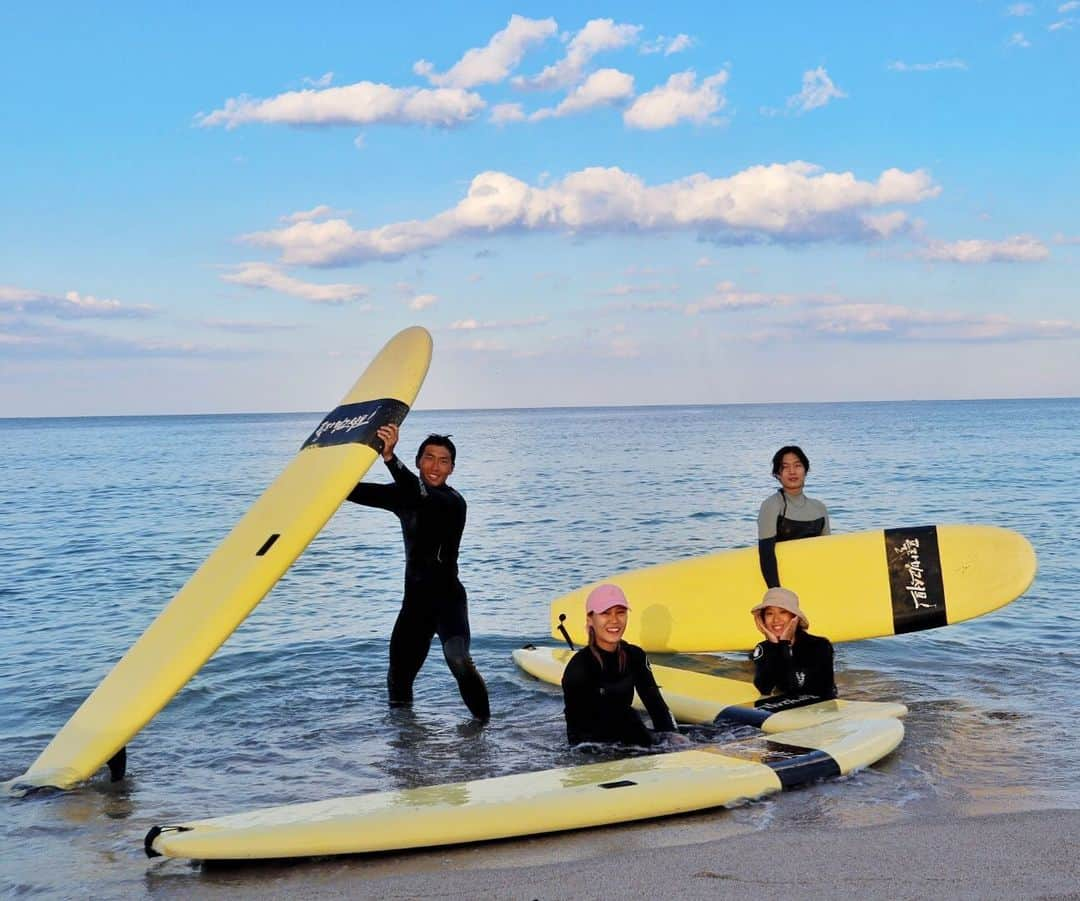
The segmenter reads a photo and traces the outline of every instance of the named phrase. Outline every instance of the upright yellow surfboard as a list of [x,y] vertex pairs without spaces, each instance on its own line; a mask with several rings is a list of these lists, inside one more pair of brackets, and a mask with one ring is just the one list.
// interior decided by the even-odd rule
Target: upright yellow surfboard
[[[934,525],[825,536],[779,543],[776,552],[781,583],[798,594],[814,633],[838,642],[899,634],[956,623],[994,610],[1023,595],[1035,577],[1037,557],[1025,537],[1011,530],[985,525]],[[762,599],[765,589],[756,547],[722,552],[620,574],[586,586],[555,600],[550,606],[552,635],[560,638],[564,627],[576,644],[585,644],[584,601],[589,591],[602,581],[617,584],[626,592],[632,611],[624,638],[648,651],[681,653],[748,650],[762,640],[748,611]]]
[[405,328],[385,345],[341,402],[321,422],[294,458],[69,720],[26,773],[5,785],[13,795],[37,787],[69,788],[86,779],[125,748],[128,741],[172,699],[246,617],[307,546],[377,458],[375,431],[384,424],[402,422],[417,394],[430,364],[432,340],[425,328]]

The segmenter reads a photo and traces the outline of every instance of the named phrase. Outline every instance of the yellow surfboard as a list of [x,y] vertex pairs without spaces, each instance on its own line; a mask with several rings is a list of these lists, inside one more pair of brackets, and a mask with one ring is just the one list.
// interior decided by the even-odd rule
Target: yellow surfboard
[[[934,525],[834,535],[777,543],[776,552],[781,583],[798,594],[814,633],[839,642],[906,633],[956,623],[993,611],[1022,595],[1032,583],[1037,569],[1035,552],[1027,539],[1014,531],[986,525]],[[748,611],[761,600],[765,588],[755,546],[659,565],[603,579],[556,599],[550,607],[552,635],[561,638],[563,626],[576,644],[585,644],[584,599],[591,589],[604,581],[623,587],[632,609],[625,639],[651,652],[681,653],[748,650],[762,640]]]
[[[681,724],[741,723],[754,726],[770,733],[799,729],[837,719],[866,719],[903,718],[908,712],[906,705],[896,702],[878,702],[838,699],[809,702],[807,698],[789,697],[763,698],[751,682],[651,664],[651,669],[665,701],[676,721]],[[523,670],[538,679],[552,685],[559,685],[566,665],[575,652],[565,648],[539,648],[529,646],[513,651],[513,660]],[[640,710],[646,709],[635,693],[634,706]]]
[[898,719],[829,722],[811,728],[698,749],[465,782],[369,794],[327,801],[274,807],[205,820],[152,827],[143,843],[148,855],[205,860],[265,859],[390,851],[525,836],[691,812],[759,797],[820,778],[844,774],[876,762],[899,746],[905,730]]
[[69,788],[90,777],[100,767],[126,753],[125,746],[193,676],[261,600],[307,546],[377,458],[375,432],[382,424],[402,422],[417,394],[429,367],[433,341],[425,328],[413,327],[396,334],[382,349],[341,402],[315,429],[300,451],[68,721],[25,774],[5,784],[9,793],[18,794],[35,787]]

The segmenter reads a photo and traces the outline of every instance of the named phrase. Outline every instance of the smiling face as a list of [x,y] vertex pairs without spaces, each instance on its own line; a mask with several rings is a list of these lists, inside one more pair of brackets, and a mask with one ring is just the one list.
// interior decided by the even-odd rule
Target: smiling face
[[592,630],[595,637],[595,642],[601,649],[609,652],[616,650],[626,628],[628,611],[625,606],[617,605],[600,612],[588,613],[588,625]]
[[775,606],[767,606],[761,612],[762,621],[767,631],[779,638],[792,620],[795,619],[795,614],[783,608]]
[[426,484],[431,487],[441,487],[453,471],[454,467],[449,449],[440,445],[428,444],[424,448],[418,462],[418,466],[421,477]]
[[797,454],[790,452],[783,456],[777,478],[780,482],[784,491],[790,494],[797,494],[801,492],[805,484],[806,474],[805,466]]

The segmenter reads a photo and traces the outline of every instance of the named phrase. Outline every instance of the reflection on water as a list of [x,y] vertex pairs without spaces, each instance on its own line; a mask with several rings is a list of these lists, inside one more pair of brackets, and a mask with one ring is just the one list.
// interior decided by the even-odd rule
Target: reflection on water
[[[729,809],[679,818],[659,832],[648,826],[621,826],[609,839],[624,846],[700,840],[777,826],[854,826],[922,816],[1077,805],[1079,643],[1080,607],[1069,602],[1080,579],[1076,547],[1080,494],[1060,489],[1061,474],[1074,460],[1080,401],[1003,402],[415,413],[404,423],[405,446],[432,431],[453,431],[460,453],[453,481],[470,503],[461,564],[470,604],[474,657],[490,688],[494,717],[477,728],[437,652],[421,672],[412,711],[385,707],[386,648],[401,594],[402,557],[398,524],[375,510],[342,509],[270,594],[187,687],[130,744],[129,778],[116,787],[100,779],[79,791],[2,800],[0,893],[66,893],[70,886],[93,884],[105,896],[185,894],[193,884],[254,887],[306,869],[251,869],[227,875],[141,857],[142,837],[150,826],[288,804],[601,762],[606,759],[567,748],[560,693],[515,670],[509,654],[524,643],[547,644],[549,600],[612,572],[753,543],[757,505],[772,488],[767,465],[779,438],[797,437],[813,458],[812,493],[826,501],[837,532],[925,522],[991,522],[1025,533],[1039,553],[1039,577],[1023,599],[995,614],[945,629],[837,646],[837,682],[846,699],[904,701],[909,707],[904,744],[875,768]],[[289,460],[320,415],[0,421],[0,468],[8,477],[0,501],[0,780],[21,774],[78,705]],[[655,662],[745,680],[752,669],[742,654],[657,655]],[[610,840],[579,835],[544,840],[568,858]],[[748,737],[748,733],[701,731],[702,744]],[[926,426],[895,441],[895,423],[917,419]],[[564,445],[549,436],[571,433],[582,440]],[[662,414],[664,429],[643,427]]]

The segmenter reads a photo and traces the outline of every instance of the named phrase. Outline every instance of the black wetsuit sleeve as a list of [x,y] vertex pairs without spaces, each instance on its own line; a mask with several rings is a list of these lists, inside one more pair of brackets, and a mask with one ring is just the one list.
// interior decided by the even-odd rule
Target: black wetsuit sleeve
[[646,656],[642,650],[631,655],[635,688],[651,719],[654,730],[660,732],[675,732],[676,728],[673,718],[656,682]]
[[752,655],[755,669],[753,681],[756,689],[763,694],[768,694],[776,690],[785,691],[786,675],[791,669],[791,646],[789,642],[780,642],[762,641],[756,647]]
[[817,637],[812,646],[812,653],[808,655],[803,665],[805,680],[802,690],[814,695],[826,698],[834,698],[837,694],[834,673],[834,653],[832,645],[827,639]]
[[592,707],[591,699],[594,691],[594,677],[589,673],[586,661],[576,654],[565,667],[561,681],[564,697],[564,709],[568,741],[573,745],[582,741],[590,734],[591,718],[588,713]]
[[403,507],[401,492],[396,484],[379,484],[359,482],[348,496],[346,500],[362,505],[397,512]]
[[764,580],[768,588],[780,587],[780,581],[778,573],[778,565],[775,550],[776,536],[758,540],[759,565]]

